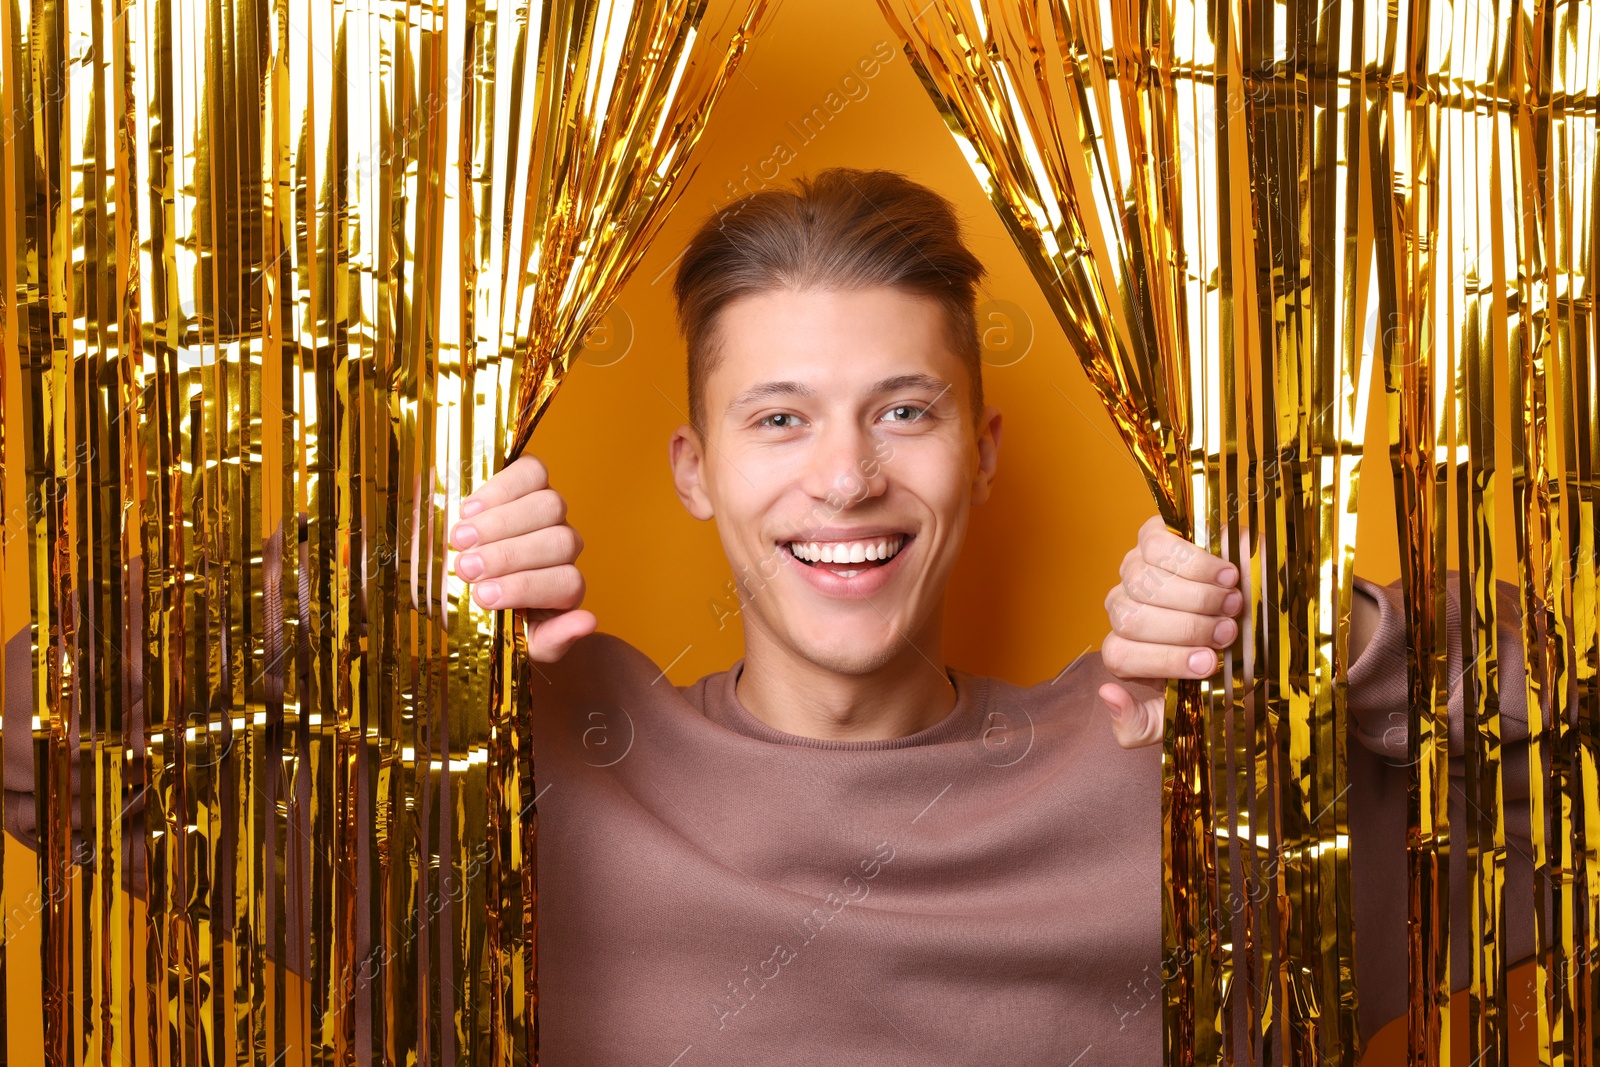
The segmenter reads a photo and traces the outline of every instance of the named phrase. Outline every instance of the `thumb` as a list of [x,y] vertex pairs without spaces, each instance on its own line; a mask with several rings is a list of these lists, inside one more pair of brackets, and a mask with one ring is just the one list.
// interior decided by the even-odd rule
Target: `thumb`
[[566,611],[540,611],[522,612],[525,638],[529,657],[537,662],[553,663],[563,658],[575,642],[596,629],[598,619],[590,612],[579,608]]
[[1138,699],[1123,686],[1116,683],[1107,683],[1099,689],[1099,695],[1108,707],[1112,721],[1113,733],[1119,745],[1127,750],[1159,743],[1164,737],[1164,699]]

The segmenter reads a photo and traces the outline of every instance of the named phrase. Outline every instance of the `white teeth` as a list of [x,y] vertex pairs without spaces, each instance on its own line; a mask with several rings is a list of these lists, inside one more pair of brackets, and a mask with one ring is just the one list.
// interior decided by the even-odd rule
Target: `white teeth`
[[[905,535],[897,535],[877,542],[790,542],[787,547],[796,557],[810,562],[851,563],[886,560],[893,557],[905,545]],[[853,572],[839,572],[847,576]]]

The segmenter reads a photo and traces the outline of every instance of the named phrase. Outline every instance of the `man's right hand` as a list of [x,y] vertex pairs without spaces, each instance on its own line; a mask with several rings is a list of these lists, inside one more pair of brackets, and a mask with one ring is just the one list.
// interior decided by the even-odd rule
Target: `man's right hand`
[[585,582],[575,563],[584,545],[579,533],[566,522],[566,503],[558,492],[549,487],[546,467],[536,458],[526,454],[511,463],[462,502],[459,522],[450,530],[449,545],[458,551],[454,572],[473,585],[473,600],[486,609],[517,609],[524,620],[529,656],[537,662],[554,662],[563,657],[575,641],[596,629],[596,616],[579,608],[585,594]]

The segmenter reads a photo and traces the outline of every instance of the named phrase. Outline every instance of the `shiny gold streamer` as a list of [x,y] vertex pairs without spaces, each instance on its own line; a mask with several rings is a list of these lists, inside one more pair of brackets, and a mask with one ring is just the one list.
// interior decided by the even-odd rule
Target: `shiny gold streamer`
[[40,1030],[47,1063],[537,1063],[534,767],[510,618],[476,608],[445,564],[444,531],[460,500],[525,443],[588,331],[627,278],[671,204],[690,152],[768,3],[764,0],[524,3],[480,0],[21,0],[0,5],[4,278],[0,290],[0,397],[19,417],[0,428],[6,521],[0,547],[6,749],[32,744],[40,853],[35,871],[0,868],[8,886],[39,900],[43,972],[0,968],[0,977],[41,986],[39,1016],[6,1023]]
[[1375,77],[1369,83],[1367,106],[1373,135],[1374,189],[1391,193],[1375,204],[1380,316],[1401,564],[1407,613],[1409,705],[1407,758],[1413,769],[1408,788],[1408,968],[1412,980],[1408,1011],[1410,1063],[1449,1063],[1450,1005],[1448,747],[1444,567],[1448,514],[1445,504],[1448,468],[1439,455],[1445,443],[1435,416],[1445,408],[1438,394],[1449,386],[1436,380],[1432,323],[1436,308],[1430,298],[1435,271],[1431,236],[1438,231],[1437,108],[1406,92],[1409,85],[1426,83],[1437,57],[1434,38],[1422,33],[1402,34],[1393,21],[1386,26]]
[[1596,538],[1600,525],[1600,329],[1594,312],[1600,269],[1600,17],[1592,6],[1523,3],[1515,8],[1520,48],[1512,84],[1518,109],[1513,150],[1504,162],[1517,182],[1517,263],[1511,282],[1519,314],[1512,318],[1512,412],[1517,544],[1521,572],[1524,652],[1529,663],[1528,706],[1541,697],[1553,707],[1549,724],[1535,724],[1529,754],[1535,875],[1538,1026],[1543,1062],[1564,1066],[1600,1063],[1600,861],[1600,782],[1595,773],[1600,745],[1600,584]]
[[1469,1029],[1465,1063],[1505,1063],[1511,1026],[1506,1007],[1506,810],[1495,615],[1495,497],[1503,451],[1496,402],[1510,400],[1529,706],[1555,701],[1549,733],[1535,715],[1530,761],[1538,909],[1540,1040],[1544,1063],[1600,1063],[1596,741],[1600,698],[1595,559],[1600,393],[1594,302],[1600,26],[1595,4],[1539,0],[1493,3],[1085,3],[1078,0],[879,0],[921,79],[1008,227],[1172,527],[1250,568],[1251,621],[1217,678],[1170,693],[1163,764],[1165,1045],[1168,1063],[1354,1063],[1359,1055],[1345,778],[1345,676],[1358,477],[1371,375],[1383,371],[1409,633],[1410,1060],[1449,1063],[1450,947],[1446,573],[1452,529],[1461,583],[1466,822],[1453,841],[1469,868]]

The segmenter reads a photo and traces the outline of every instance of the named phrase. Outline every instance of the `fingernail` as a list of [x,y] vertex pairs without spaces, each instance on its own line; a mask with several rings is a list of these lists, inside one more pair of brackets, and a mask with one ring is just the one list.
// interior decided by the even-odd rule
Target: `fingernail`
[[1243,603],[1242,594],[1236,591],[1226,594],[1223,604],[1224,613],[1231,615],[1238,613],[1242,607]]
[[458,524],[452,532],[452,546],[459,549],[469,548],[478,542],[479,536],[474,526],[466,524]]
[[1218,584],[1226,586],[1233,585],[1237,580],[1239,571],[1231,564],[1222,569],[1218,574],[1217,579]]
[[474,553],[467,553],[458,557],[456,564],[457,573],[469,581],[473,581],[483,573],[483,564],[480,556]]
[[485,607],[493,607],[501,597],[501,589],[499,583],[495,581],[487,581],[475,586],[475,595],[480,604]]
[[1215,661],[1214,654],[1208,650],[1198,650],[1189,657],[1189,665],[1192,671],[1202,676],[1207,675],[1212,671]]
[[1235,635],[1236,626],[1231,619],[1224,619],[1217,624],[1214,631],[1214,642],[1225,645],[1231,643]]
[[460,513],[462,518],[469,518],[479,513],[484,510],[484,504],[479,500],[469,498],[469,499],[463,502]]

